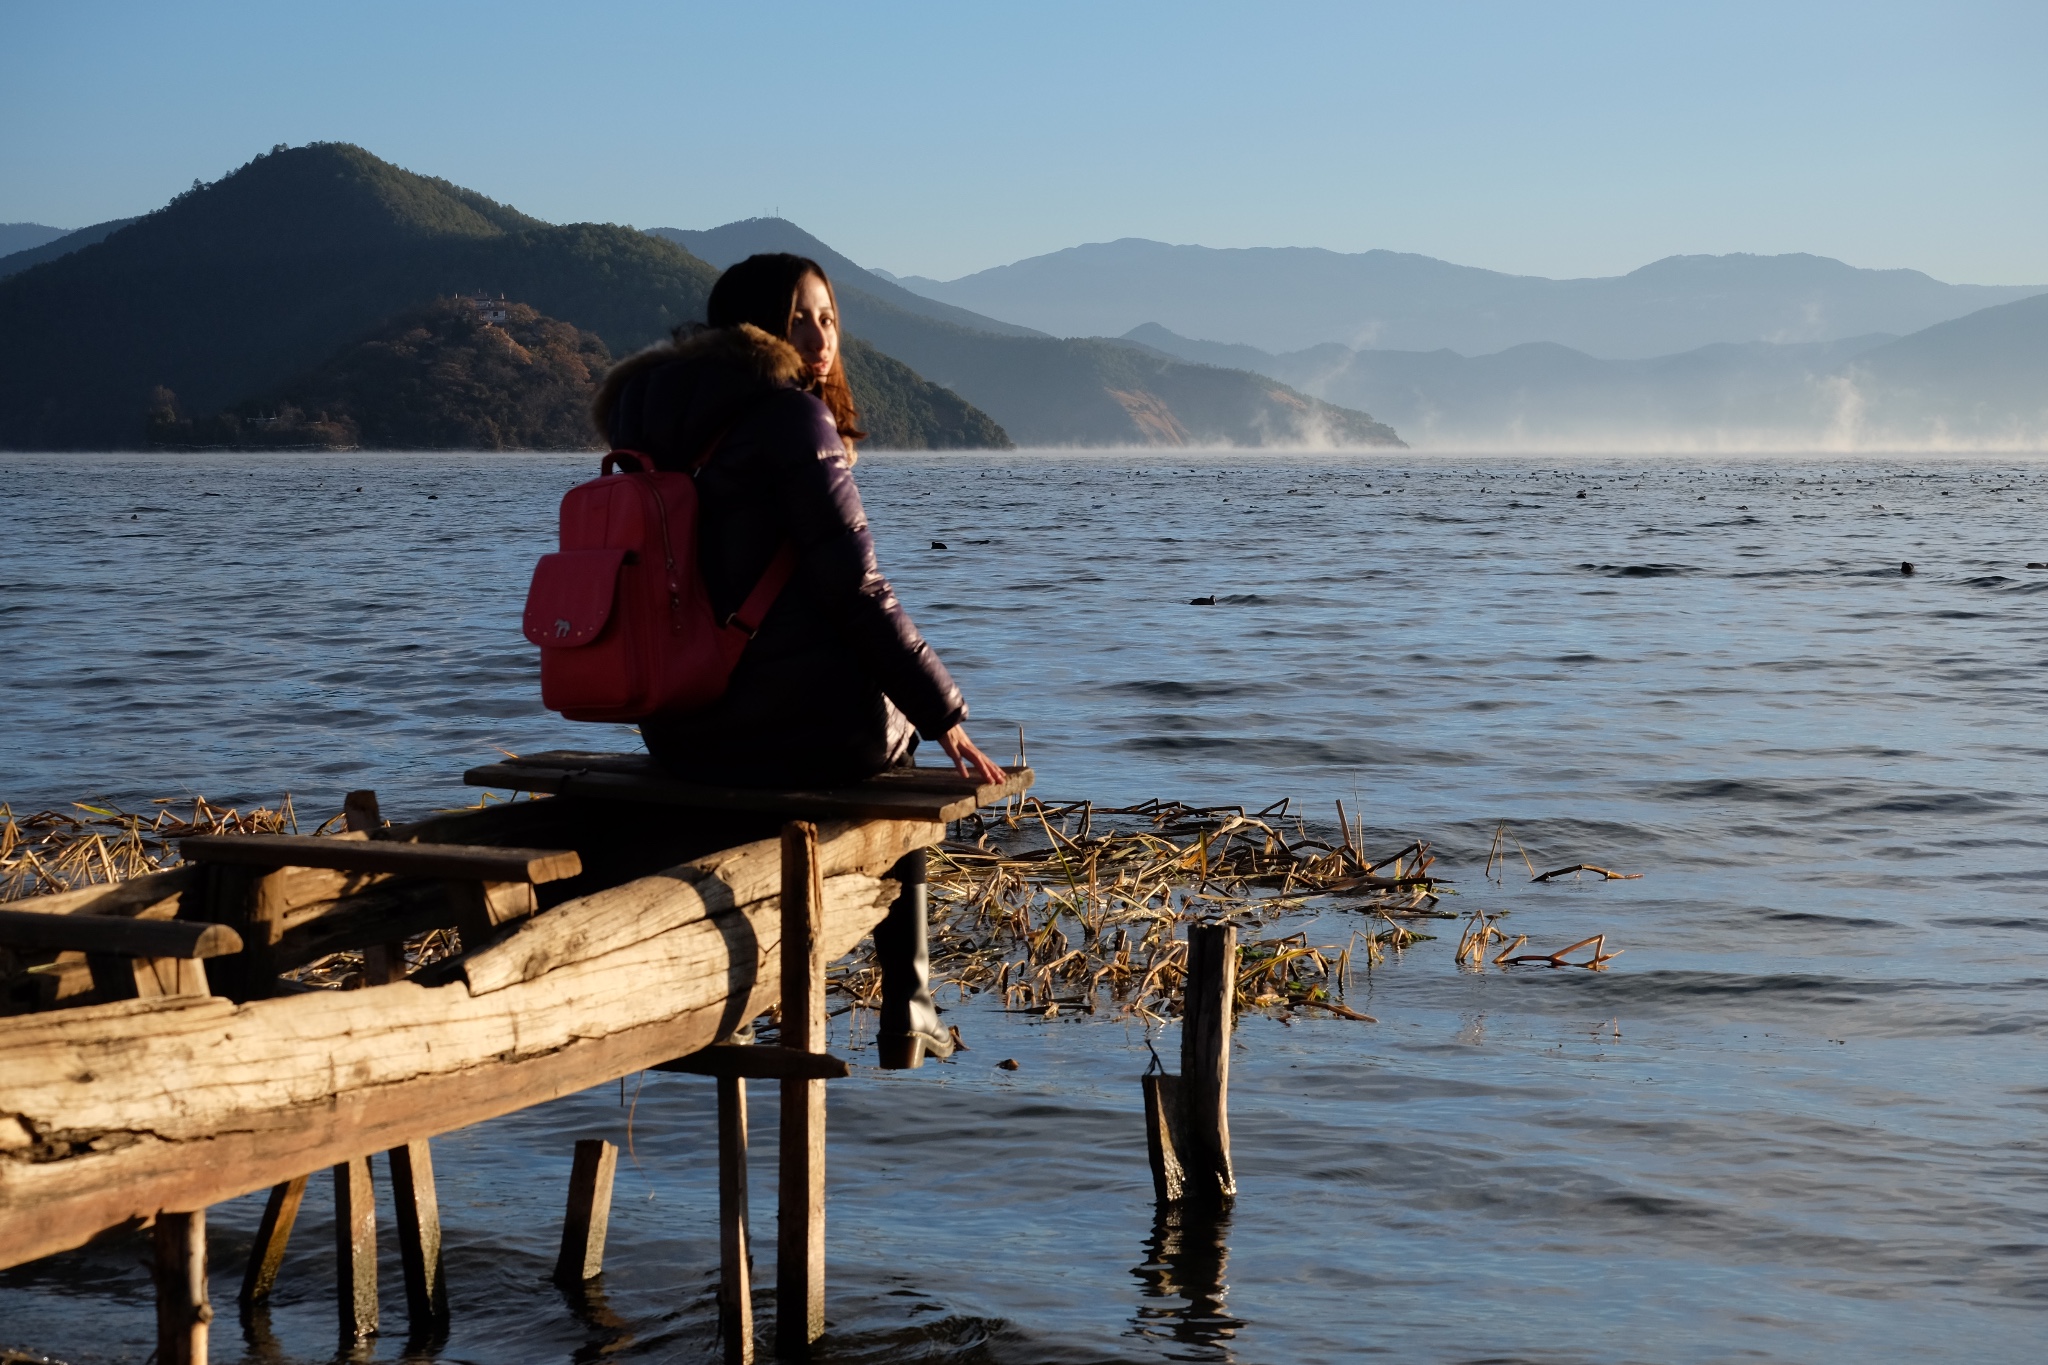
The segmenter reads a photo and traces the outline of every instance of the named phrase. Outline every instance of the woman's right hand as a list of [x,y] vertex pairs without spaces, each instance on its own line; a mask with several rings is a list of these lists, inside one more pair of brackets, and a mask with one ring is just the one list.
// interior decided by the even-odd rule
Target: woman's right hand
[[976,778],[988,785],[1001,784],[1007,776],[1003,769],[986,756],[972,741],[962,725],[956,724],[938,738],[938,743],[963,777]]

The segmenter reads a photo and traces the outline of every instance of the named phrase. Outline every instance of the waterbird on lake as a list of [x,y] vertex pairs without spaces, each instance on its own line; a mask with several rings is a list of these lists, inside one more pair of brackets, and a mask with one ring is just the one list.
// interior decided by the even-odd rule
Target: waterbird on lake
[[1902,575],[1911,575],[1916,571],[1913,562],[1901,562],[1900,571]]
[[1190,605],[1207,606],[1212,606],[1216,604],[1216,597],[1213,595],[1205,597],[1200,597],[1190,600]]
[[932,550],[945,550],[949,547],[945,542],[934,540],[930,546]]

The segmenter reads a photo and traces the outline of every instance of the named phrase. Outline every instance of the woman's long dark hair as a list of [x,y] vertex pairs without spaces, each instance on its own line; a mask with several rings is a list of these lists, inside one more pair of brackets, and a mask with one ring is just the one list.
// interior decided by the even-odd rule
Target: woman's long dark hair
[[[749,323],[778,338],[788,340],[796,304],[796,293],[805,276],[814,275],[824,284],[837,316],[836,294],[827,275],[815,261],[790,253],[755,254],[727,269],[714,284],[707,303],[707,324],[715,329]],[[845,375],[844,337],[842,332],[840,353],[831,373],[816,383],[816,392],[829,408],[841,439],[851,443],[867,436],[859,427],[857,411]]]

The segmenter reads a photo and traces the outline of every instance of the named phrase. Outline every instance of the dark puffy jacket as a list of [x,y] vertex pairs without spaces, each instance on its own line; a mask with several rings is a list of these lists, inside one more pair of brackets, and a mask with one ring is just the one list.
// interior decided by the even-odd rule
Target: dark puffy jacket
[[720,617],[738,608],[785,539],[799,552],[797,569],[741,658],[724,699],[698,712],[648,718],[641,726],[648,748],[666,767],[703,780],[776,785],[855,781],[906,760],[919,732],[933,740],[968,715],[961,694],[902,606],[880,568],[849,461],[824,402],[801,388],[805,368],[792,347],[752,327],[702,331],[630,356],[606,376],[596,413],[613,447],[642,451],[664,469],[686,470],[714,438],[718,449],[698,473],[701,572]]

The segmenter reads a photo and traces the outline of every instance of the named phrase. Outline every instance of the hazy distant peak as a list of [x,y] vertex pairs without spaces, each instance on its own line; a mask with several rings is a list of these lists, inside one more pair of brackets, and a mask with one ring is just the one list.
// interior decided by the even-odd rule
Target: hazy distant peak
[[0,224],[0,257],[42,246],[66,235],[71,230],[57,228],[38,223],[21,222]]

